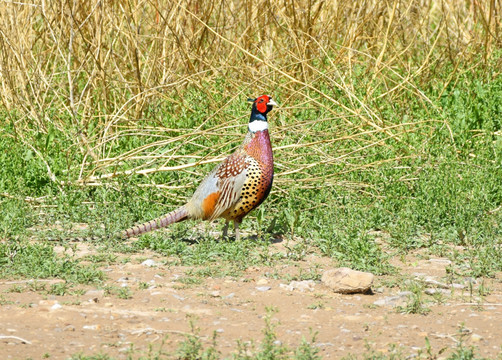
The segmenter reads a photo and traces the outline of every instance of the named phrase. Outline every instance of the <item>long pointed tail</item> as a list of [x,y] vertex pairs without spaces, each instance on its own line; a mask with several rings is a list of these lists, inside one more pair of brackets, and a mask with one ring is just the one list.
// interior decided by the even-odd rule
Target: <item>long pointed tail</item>
[[145,223],[141,224],[125,230],[121,232],[121,238],[127,238],[140,235],[160,228],[167,227],[168,225],[188,219],[188,213],[184,206],[183,206],[163,216]]

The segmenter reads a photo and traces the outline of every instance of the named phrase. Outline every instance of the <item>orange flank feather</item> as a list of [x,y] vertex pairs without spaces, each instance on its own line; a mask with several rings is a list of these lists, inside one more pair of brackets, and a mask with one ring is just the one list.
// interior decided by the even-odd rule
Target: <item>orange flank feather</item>
[[220,196],[220,191],[219,191],[212,193],[205,198],[202,203],[202,207],[204,214],[204,216],[206,219],[211,217],[215,209],[217,203]]

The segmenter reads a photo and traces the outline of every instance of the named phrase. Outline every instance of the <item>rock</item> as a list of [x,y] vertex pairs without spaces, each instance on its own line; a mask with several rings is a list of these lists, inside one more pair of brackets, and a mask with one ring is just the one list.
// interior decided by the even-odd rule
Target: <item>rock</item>
[[334,292],[346,294],[359,293],[364,293],[369,291],[374,279],[374,275],[366,272],[357,271],[347,268],[339,268],[326,271],[322,274],[321,282],[333,290]]
[[256,291],[257,290],[261,292],[263,292],[271,290],[271,287],[269,286],[259,286],[261,287],[256,287]]
[[264,285],[268,284],[268,280],[263,278],[261,279],[260,279],[255,283],[258,285]]
[[84,325],[82,328],[85,330],[98,330],[100,329],[100,325]]
[[424,293],[428,295],[441,294],[447,295],[450,294],[450,291],[445,289],[425,288]]
[[407,304],[409,296],[413,293],[409,291],[404,291],[392,296],[388,296],[378,300],[373,303],[374,305],[381,306],[390,306],[392,307],[403,306]]
[[443,283],[440,282],[430,277],[427,277],[423,280],[426,284],[435,286],[440,288],[447,289],[450,287],[447,284]]
[[155,261],[151,259],[148,259],[144,261],[140,264],[147,267],[151,267],[157,265]]
[[484,339],[481,335],[474,333],[471,336],[471,341],[474,342],[479,342]]
[[451,265],[452,263],[449,259],[443,258],[435,258],[429,260],[430,263],[434,263],[440,265],[445,265],[443,266]]
[[287,291],[292,291],[297,290],[301,292],[308,291],[314,291],[315,282],[312,280],[306,280],[302,281],[292,281],[288,284],[280,284],[279,287]]
[[62,305],[58,303],[54,303],[56,304],[52,305],[50,309],[53,310],[58,310],[62,308]]

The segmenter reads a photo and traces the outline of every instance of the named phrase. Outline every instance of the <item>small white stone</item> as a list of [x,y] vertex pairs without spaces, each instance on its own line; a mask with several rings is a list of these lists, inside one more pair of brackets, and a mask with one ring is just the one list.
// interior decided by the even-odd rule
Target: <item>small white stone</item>
[[471,336],[471,341],[474,342],[479,342],[484,339],[481,335],[474,333]]
[[85,330],[97,330],[99,329],[99,325],[84,325],[83,328]]
[[151,267],[157,265],[157,264],[154,260],[150,259],[148,259],[144,261],[140,264],[144,266]]

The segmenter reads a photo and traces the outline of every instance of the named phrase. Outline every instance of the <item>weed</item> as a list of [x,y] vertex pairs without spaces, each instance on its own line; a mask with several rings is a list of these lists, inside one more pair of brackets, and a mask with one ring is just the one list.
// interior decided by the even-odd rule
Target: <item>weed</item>
[[138,288],[141,290],[144,290],[149,288],[150,286],[151,285],[147,282],[141,282],[138,284]]
[[121,287],[116,290],[116,294],[118,298],[127,300],[132,298],[132,292],[130,288],[126,287]]
[[403,307],[398,307],[398,311],[405,313],[427,315],[431,310],[424,305],[423,290],[423,285],[415,281],[410,281],[408,287],[411,293],[408,304]]
[[11,241],[13,242],[0,243],[0,258],[5,262],[4,266],[0,266],[0,276],[5,278],[8,277],[49,278],[58,277],[68,281],[83,283],[90,283],[99,281],[103,279],[103,273],[94,266],[82,266],[79,261],[66,254],[62,256],[56,255],[52,246],[43,244],[31,244],[23,242]]
[[25,286],[18,284],[14,284],[16,285],[12,285],[8,290],[7,288],[7,292],[16,293],[21,293],[25,291]]
[[79,354],[75,354],[77,355],[74,355],[69,359],[74,360],[114,360],[113,358],[108,355],[104,354],[94,355],[86,356],[88,355]]
[[42,292],[46,290],[46,284],[43,283],[35,280],[36,281],[32,281],[28,282],[27,286],[30,291],[37,292]]
[[316,333],[312,334],[311,330],[311,340],[309,341],[302,337],[302,341],[299,347],[295,351],[294,359],[301,360],[320,360],[321,356],[318,355],[320,349],[314,346],[316,339]]
[[6,298],[2,295],[0,295],[0,305],[13,305],[14,303],[15,302],[10,300],[6,300]]
[[51,284],[50,289],[49,287],[48,293],[52,295],[63,296],[67,294],[69,290],[70,286],[66,283],[54,283],[56,284]]
[[324,302],[320,301],[313,303],[308,306],[307,305],[307,309],[314,310],[320,309],[324,309],[325,307],[325,306]]
[[185,340],[182,342],[177,351],[177,357],[181,359],[194,360],[202,359],[207,360],[215,360],[219,358],[219,352],[215,349],[216,345],[217,333],[213,332],[212,344],[207,348],[205,350],[198,334],[199,330],[195,325],[195,320],[190,316],[189,321],[191,330],[190,334],[185,335]]
[[262,332],[264,336],[260,349],[254,356],[255,359],[280,359],[286,354],[288,350],[277,338],[275,331],[275,329],[278,324],[273,321],[273,316],[278,310],[273,307],[266,307],[266,314],[264,318],[265,322],[265,327]]

